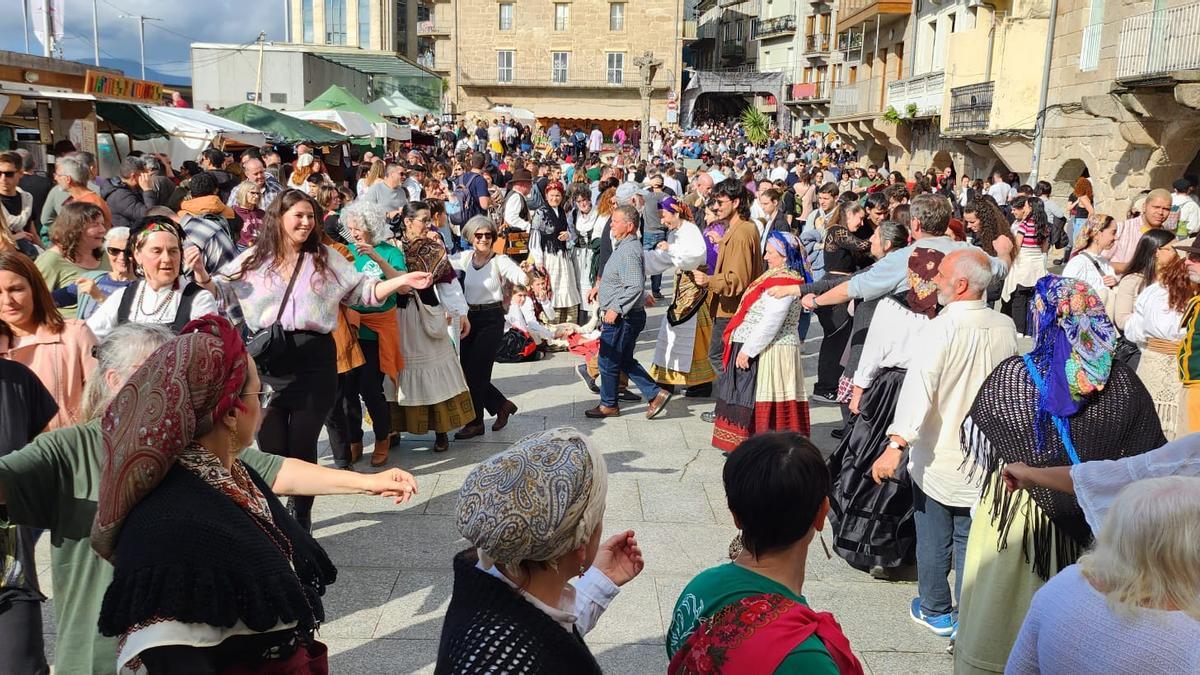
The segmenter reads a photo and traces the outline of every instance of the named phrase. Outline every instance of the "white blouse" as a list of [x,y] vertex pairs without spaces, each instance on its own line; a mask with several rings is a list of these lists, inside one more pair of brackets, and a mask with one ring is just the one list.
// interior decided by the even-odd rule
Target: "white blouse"
[[769,346],[776,337],[788,316],[792,303],[797,300],[796,296],[786,296],[782,298],[776,298],[764,293],[755,303],[761,303],[763,314],[748,337],[743,341],[740,353],[752,358],[756,357]]
[[515,328],[523,331],[529,334],[537,345],[555,337],[555,331],[541,323],[536,316],[533,299],[527,296],[522,304],[511,303],[505,317],[506,323],[506,329]]
[[[523,589],[518,589],[522,597],[547,615],[567,631],[571,631],[572,627],[578,628],[581,637],[590,631],[620,590],[607,576],[593,565],[579,578],[572,578],[565,587],[557,607],[551,607]],[[516,585],[494,566],[487,568],[480,562],[475,566],[486,573],[503,581],[511,587],[517,589]]]
[[1136,299],[1133,313],[1129,318],[1125,326],[1125,338],[1144,348],[1149,337],[1171,341],[1181,341],[1187,332],[1182,326],[1182,314],[1170,308],[1167,289],[1156,283],[1144,288]]
[[694,270],[707,261],[707,250],[704,238],[698,227],[689,221],[683,221],[676,230],[668,230],[666,240],[669,247],[665,250],[656,249],[644,252],[645,271],[647,275],[660,274],[673,268],[681,270]]
[[479,269],[475,268],[473,262],[473,251],[467,250],[450,256],[449,260],[454,269],[464,272],[463,281],[463,291],[468,305],[483,305],[502,301],[504,297],[503,281],[507,281],[512,284],[521,285],[528,285],[528,277],[523,269],[509,257],[504,255],[495,255]]
[[1109,260],[1104,258],[1091,255],[1085,251],[1077,254],[1069,260],[1062,272],[1062,276],[1078,279],[1087,282],[1104,301],[1111,291],[1102,281],[1105,276],[1116,276]]
[[[142,289],[140,303],[136,297],[131,304],[127,321],[131,323],[158,324],[169,324],[175,321],[182,296],[181,292],[168,285],[154,292],[144,281],[137,285]],[[88,326],[98,340],[104,340],[118,325],[117,315],[124,293],[133,287],[128,286],[117,290],[102,302],[99,307],[87,320]],[[213,295],[207,290],[200,290],[192,299],[191,310],[189,320],[218,312],[218,304]],[[171,297],[166,299],[168,293]]]
[[888,368],[906,368],[910,358],[918,349],[915,339],[930,319],[926,316],[912,312],[890,297],[883,297],[877,304],[860,357],[857,369],[853,375],[853,385],[867,389],[881,370]]

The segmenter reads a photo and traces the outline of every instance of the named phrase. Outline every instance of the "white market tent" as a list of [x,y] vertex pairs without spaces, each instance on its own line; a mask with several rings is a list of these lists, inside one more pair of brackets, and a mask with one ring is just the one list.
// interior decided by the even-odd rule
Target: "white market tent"
[[522,122],[532,123],[537,120],[533,112],[523,108],[504,105],[496,105],[489,109],[489,112],[498,115],[504,115]]
[[370,110],[384,117],[421,117],[426,115],[435,114],[431,110],[421,107],[398,92],[388,96],[377,99],[368,105]]
[[377,135],[372,123],[360,114],[352,111],[344,110],[283,110],[282,113],[292,117],[314,123],[351,137],[372,137]]
[[210,146],[220,148],[243,146],[262,146],[268,141],[265,133],[247,126],[197,109],[157,106],[147,106],[142,109],[169,134],[168,138],[133,142],[133,147],[138,150],[167,153],[176,167],[186,160],[195,160],[199,153]]

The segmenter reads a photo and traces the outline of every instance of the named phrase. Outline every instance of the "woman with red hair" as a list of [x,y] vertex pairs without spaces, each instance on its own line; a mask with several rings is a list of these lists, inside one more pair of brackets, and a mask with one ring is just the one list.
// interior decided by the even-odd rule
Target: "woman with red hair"
[[576,235],[568,220],[566,210],[563,206],[565,191],[563,184],[557,180],[546,184],[544,191],[546,206],[538,210],[533,217],[533,235],[530,243],[531,259],[535,265],[545,270],[552,293],[553,323],[562,323],[575,320],[581,300],[580,289],[570,250],[574,245]]

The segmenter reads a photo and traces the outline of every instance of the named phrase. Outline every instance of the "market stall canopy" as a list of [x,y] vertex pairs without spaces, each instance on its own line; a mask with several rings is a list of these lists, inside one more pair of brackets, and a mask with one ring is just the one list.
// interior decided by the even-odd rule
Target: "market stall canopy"
[[210,146],[228,150],[252,146],[263,146],[267,141],[266,135],[260,131],[234,121],[196,109],[155,106],[141,108],[152,120],[167,132],[168,139],[151,139],[134,144],[134,149],[167,153],[176,167],[185,160],[195,160],[199,153]]
[[240,123],[274,136],[284,143],[291,144],[308,141],[318,144],[339,143],[349,140],[345,136],[300,119],[250,103],[243,103],[233,107],[216,111],[217,116]]
[[304,106],[304,110],[313,111],[331,110],[355,112],[365,118],[372,123],[381,123],[385,122],[384,118],[372,110],[363,102],[347,90],[338,85],[331,85],[327,90]]
[[137,140],[146,140],[152,138],[167,136],[168,132],[151,118],[142,106],[125,103],[102,101],[96,101],[95,106],[97,115],[103,120],[104,124],[100,126],[100,131],[112,131],[117,128],[131,138]]
[[421,117],[436,113],[413,102],[398,92],[389,96],[380,98],[367,105],[369,109],[384,117]]
[[346,110],[293,110],[291,111],[280,111],[285,115],[314,124],[351,137],[371,137],[376,134],[371,122],[358,113]]
[[526,109],[522,108],[504,105],[496,105],[489,109],[489,112],[498,115],[504,115],[523,122],[533,123],[536,119],[534,113]]

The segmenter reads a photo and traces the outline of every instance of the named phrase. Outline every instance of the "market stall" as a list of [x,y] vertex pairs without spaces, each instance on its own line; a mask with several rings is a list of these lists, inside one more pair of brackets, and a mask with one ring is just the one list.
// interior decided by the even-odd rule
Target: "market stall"
[[167,138],[157,138],[133,142],[133,148],[146,152],[165,152],[176,166],[187,160],[195,160],[201,151],[209,147],[214,147],[233,152],[249,147],[259,147],[267,143],[266,134],[259,130],[210,113],[194,109],[157,106],[144,107],[146,114],[169,134]]

